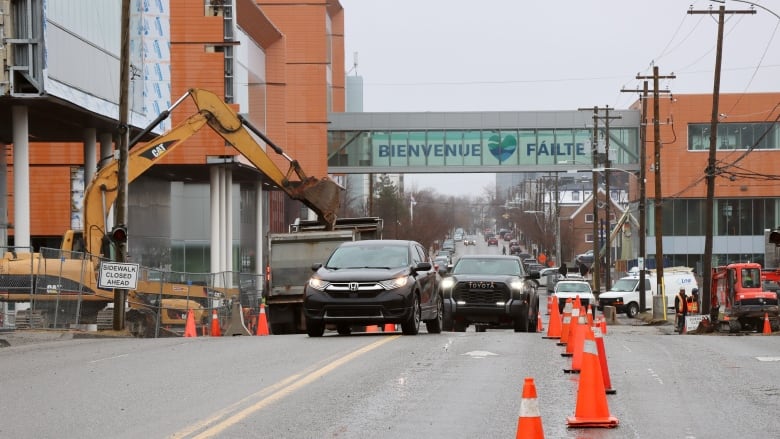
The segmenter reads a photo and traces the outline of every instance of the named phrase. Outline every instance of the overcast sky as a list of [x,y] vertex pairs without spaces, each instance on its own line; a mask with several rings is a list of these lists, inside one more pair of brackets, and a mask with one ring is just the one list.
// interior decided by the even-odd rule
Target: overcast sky
[[[675,75],[677,79],[663,80],[660,85],[675,94],[712,93],[717,37],[717,15],[688,15],[690,4],[696,10],[718,9],[718,2],[667,0],[630,1],[624,0],[340,0],[345,13],[345,50],[347,70],[364,78],[364,111],[378,112],[433,111],[518,111],[575,110],[580,107],[607,106],[623,110],[637,100],[637,93],[622,93],[620,89],[641,89],[642,81],[634,77],[651,75],[654,64],[662,75]],[[721,93],[780,92],[780,13],[780,0],[753,1],[772,12],[756,7],[756,15],[727,15],[724,36]],[[482,193],[482,187],[495,181],[492,174],[450,176],[407,176],[407,180],[449,195]],[[748,2],[726,0],[726,10],[750,10]]]

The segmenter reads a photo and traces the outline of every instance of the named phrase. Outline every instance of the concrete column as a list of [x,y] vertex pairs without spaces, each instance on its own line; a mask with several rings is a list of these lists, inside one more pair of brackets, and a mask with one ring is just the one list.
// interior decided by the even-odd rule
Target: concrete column
[[226,218],[227,216],[226,212],[225,187],[226,182],[225,175],[225,168],[221,166],[218,168],[219,178],[219,190],[218,194],[219,208],[219,239],[218,243],[219,255],[219,270],[217,271],[224,272],[227,264],[224,250],[225,242],[227,238],[226,229]]
[[111,159],[113,155],[113,138],[112,133],[108,132],[106,133],[102,133],[99,135],[100,147],[100,152],[98,166],[101,167],[105,165],[105,163]]
[[96,134],[96,128],[85,128],[83,131],[83,137],[84,145],[83,149],[84,153],[84,187],[86,188],[91,182],[96,170],[96,155],[97,151]]
[[210,241],[210,272],[219,272],[219,256],[220,240],[219,231],[220,227],[219,218],[219,195],[220,193],[219,166],[211,166],[210,169]]
[[255,201],[256,205],[256,246],[255,250],[256,260],[255,264],[256,266],[256,274],[264,276],[265,270],[263,263],[264,259],[265,239],[263,216],[264,209],[263,208],[263,202],[264,198],[262,190],[263,185],[259,180],[256,184],[256,197]]
[[31,244],[30,233],[30,205],[29,150],[28,112],[26,106],[12,106],[12,112],[14,168],[14,237],[15,247],[22,249],[29,248]]
[[233,239],[233,210],[232,187],[232,170],[228,168],[225,168],[225,182],[224,187],[225,209],[225,224],[224,222],[225,236],[224,246],[225,254],[225,262],[224,271],[233,271],[233,255],[232,251]]

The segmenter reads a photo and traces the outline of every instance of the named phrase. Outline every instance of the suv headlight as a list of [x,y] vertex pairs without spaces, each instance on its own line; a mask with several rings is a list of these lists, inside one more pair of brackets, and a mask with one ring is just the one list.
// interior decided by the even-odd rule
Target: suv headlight
[[523,281],[519,280],[513,280],[510,285],[510,286],[514,292],[515,291],[522,292],[525,285]]
[[308,283],[310,287],[316,290],[321,291],[323,291],[331,284],[328,282],[318,278],[313,277],[311,278],[310,278]]
[[405,275],[396,278],[379,282],[380,285],[387,290],[391,290],[403,287],[408,283],[408,277]]
[[440,287],[443,289],[448,289],[452,288],[455,282],[453,278],[449,277],[442,279]]

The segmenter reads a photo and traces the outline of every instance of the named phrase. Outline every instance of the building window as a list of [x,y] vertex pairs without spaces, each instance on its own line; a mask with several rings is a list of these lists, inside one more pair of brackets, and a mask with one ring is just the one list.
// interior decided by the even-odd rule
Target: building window
[[[780,125],[773,123],[719,123],[717,129],[716,144],[717,150],[776,149],[780,149]],[[688,124],[688,151],[695,151],[708,150],[710,142],[710,130],[711,126],[709,123],[703,124]]]
[[585,215],[584,219],[585,223],[593,223],[594,217],[592,213],[590,214],[585,214]]
[[585,236],[585,242],[588,243],[593,243],[593,236],[595,236],[591,233],[586,233]]

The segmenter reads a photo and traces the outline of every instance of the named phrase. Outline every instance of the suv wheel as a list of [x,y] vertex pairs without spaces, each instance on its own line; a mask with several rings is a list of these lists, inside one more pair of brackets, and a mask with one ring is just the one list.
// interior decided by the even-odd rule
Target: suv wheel
[[442,315],[443,315],[442,329],[445,331],[453,331],[453,318],[450,312],[443,311]]
[[529,320],[528,316],[524,314],[514,320],[514,332],[529,332]]
[[405,335],[414,335],[418,334],[420,326],[421,320],[421,309],[419,296],[416,294],[414,294],[413,305],[413,309],[411,314],[407,320],[402,323],[402,333]]
[[443,307],[441,298],[437,298],[436,302],[437,302],[436,316],[434,319],[426,321],[426,329],[428,333],[433,333],[437,334],[442,332],[443,322],[444,319],[443,314]]
[[343,336],[350,335],[352,331],[351,330],[351,326],[347,324],[337,325],[337,330],[338,334]]
[[306,319],[306,330],[309,337],[319,337],[323,336],[324,332],[324,325],[323,321]]

